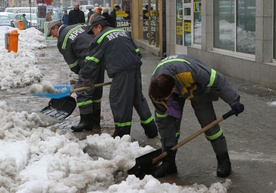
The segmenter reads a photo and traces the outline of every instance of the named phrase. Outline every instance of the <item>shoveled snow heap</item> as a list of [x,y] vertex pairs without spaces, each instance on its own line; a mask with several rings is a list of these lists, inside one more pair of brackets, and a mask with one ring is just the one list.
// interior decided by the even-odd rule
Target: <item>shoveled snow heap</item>
[[[5,47],[5,34],[15,29],[14,28],[8,27],[0,27],[0,56],[1,60],[0,62],[1,72],[5,72],[0,74],[0,90],[6,90],[12,88],[17,88],[24,87],[38,81],[42,80],[42,73],[36,65],[35,67],[36,59],[35,52],[29,50],[32,50],[46,47],[44,36],[41,32],[34,28],[29,28],[26,30],[18,30],[19,36],[18,49],[17,53],[13,52],[9,52]],[[32,37],[29,35],[32,34]]]
[[37,83],[32,84],[29,88],[28,91],[31,93],[59,93],[64,92],[68,89],[64,88],[60,88],[58,89],[54,88],[54,86],[49,82],[42,82],[41,84]]
[[143,180],[137,179],[134,175],[126,176],[127,170],[134,166],[135,162],[135,158],[154,150],[151,146],[140,147],[137,141],[131,143],[131,137],[127,135],[121,138],[113,138],[108,134],[88,136],[86,140],[79,141],[70,131],[55,128],[59,125],[48,127],[42,127],[44,123],[36,113],[18,112],[12,111],[4,101],[0,101],[0,192],[19,193],[42,192],[65,192],[70,193],[85,192],[90,193],[95,192],[100,193],[143,192],[147,193],[162,192],[182,192],[186,193],[190,192],[211,193],[226,193],[227,189],[231,187],[231,181],[227,180],[224,184],[218,182],[213,184],[208,188],[204,185],[178,186],[174,184],[162,183],[148,174]]

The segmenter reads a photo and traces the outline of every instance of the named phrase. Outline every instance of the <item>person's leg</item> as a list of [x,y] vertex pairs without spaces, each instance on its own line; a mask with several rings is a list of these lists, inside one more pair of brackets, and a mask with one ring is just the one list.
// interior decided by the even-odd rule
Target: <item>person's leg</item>
[[[101,101],[103,93],[103,87],[97,87],[99,88],[95,88],[95,89],[92,96],[93,104],[93,124],[94,128],[100,128],[101,110]],[[104,81],[104,68],[102,67],[99,72],[99,77],[95,84],[103,83]]]
[[112,136],[115,138],[117,136],[121,137],[124,135],[130,134],[132,117],[133,110],[134,92],[134,83],[133,76],[134,76],[132,72],[122,72],[113,77],[110,89],[109,97],[111,109],[114,119],[115,126],[115,130]]
[[134,106],[137,112],[140,117],[141,122],[141,126],[142,126],[147,137],[152,138],[156,137],[158,134],[157,127],[155,123],[154,118],[151,113],[148,105],[147,101],[142,92],[141,72],[142,71],[138,70],[134,72],[135,74],[136,75],[132,78],[135,80],[135,91]]
[[[226,140],[221,129],[220,128],[219,124],[218,124],[213,127],[205,132],[206,139],[210,141],[214,151],[215,152],[218,164],[217,169],[217,176],[220,177],[226,177],[230,175],[231,173],[231,164],[228,152]],[[195,112],[195,114],[198,120],[201,125],[201,127],[204,127],[215,120],[216,120],[216,115],[213,106],[212,102],[204,102],[192,101],[192,106]]]
[[[76,132],[86,130],[92,130],[93,128],[93,102],[92,100],[93,90],[89,90],[91,91],[85,91],[77,92],[77,106],[79,107],[80,113],[80,121],[78,125],[74,126],[71,127],[72,130]],[[83,82],[81,77],[79,77],[77,83],[76,87],[78,88],[83,86]]]
[[[177,173],[177,169],[175,161],[177,151],[175,150],[176,151],[169,150],[178,143],[178,140],[180,136],[180,128],[182,116],[185,101],[182,97],[182,99],[178,99],[177,101],[179,105],[179,109],[181,112],[181,117],[178,119],[168,115],[164,120],[160,119],[157,123],[159,129],[159,133],[161,137],[162,147],[163,151],[167,151],[168,155],[162,160],[162,164],[159,166],[154,170],[153,169],[152,175],[157,178],[160,178],[165,176],[169,174]],[[162,128],[160,125],[163,125]]]

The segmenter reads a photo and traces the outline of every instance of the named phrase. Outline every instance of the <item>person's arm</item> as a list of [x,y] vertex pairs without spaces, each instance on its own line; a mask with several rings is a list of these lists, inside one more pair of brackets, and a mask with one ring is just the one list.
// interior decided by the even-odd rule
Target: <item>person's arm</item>
[[80,71],[82,77],[86,80],[91,80],[90,84],[91,82],[92,86],[97,80],[98,76],[100,72],[101,66],[102,65],[101,60],[102,59],[104,55],[104,51],[103,50],[102,45],[95,45],[96,43],[93,44],[92,43],[87,52],[87,56],[85,58],[84,65],[82,69]]
[[[65,61],[68,65],[68,66],[70,69],[72,71],[77,74],[79,73],[80,67],[78,58],[77,58],[73,49],[71,45],[72,42],[67,42],[66,47],[64,48],[62,48],[62,44],[59,42],[57,46],[59,51],[62,55]],[[61,38],[60,36],[59,38]]]
[[[155,108],[155,112],[154,114],[156,123],[159,131],[170,129],[171,131],[175,131],[179,130],[179,128],[175,128],[179,126],[179,122],[181,119],[182,115],[181,111],[180,117],[176,118],[176,117],[169,113],[169,108],[170,108],[164,101],[160,102],[155,101],[152,99],[151,99],[153,104]],[[163,137],[165,136],[160,136]]]

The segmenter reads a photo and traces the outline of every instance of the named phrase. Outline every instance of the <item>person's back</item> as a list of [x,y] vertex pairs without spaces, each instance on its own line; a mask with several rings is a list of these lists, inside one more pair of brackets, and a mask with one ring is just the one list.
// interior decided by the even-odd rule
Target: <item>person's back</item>
[[68,24],[71,25],[81,23],[85,23],[85,19],[84,12],[79,9],[79,4],[77,3],[75,3],[74,9],[69,12],[69,17]]
[[117,21],[116,11],[119,11],[120,10],[120,6],[119,5],[115,5],[114,9],[112,10],[110,14],[113,20],[113,21],[111,25],[112,27],[116,28],[117,27],[117,23],[116,19]]
[[68,15],[67,10],[65,10],[63,15],[62,18],[62,22],[64,25],[68,25]]
[[109,15],[108,10],[109,12],[108,8],[107,8],[103,9],[102,17],[103,16],[104,16],[106,20],[111,26],[111,27],[115,27],[113,24],[113,22],[114,24],[113,19],[111,15]]
[[23,15],[24,28],[25,29],[29,28],[28,27],[28,21],[25,16],[27,15],[23,14],[22,17]]
[[72,71],[78,74],[78,70],[83,66],[85,57],[86,57],[86,52],[90,42],[94,39],[94,35],[87,34],[87,25],[85,24],[74,24],[76,25],[62,26],[60,27],[58,39],[58,43],[57,45],[60,52],[69,66],[73,64],[80,66],[77,68],[71,68]]
[[[104,55],[105,58],[109,61],[106,63],[107,73],[110,78],[114,77],[116,73],[117,73],[130,70],[139,69],[142,64],[140,55],[139,54],[135,52],[136,48],[134,43],[132,39],[127,32],[121,29],[117,29],[111,33],[108,32],[115,29],[111,28],[113,27],[105,27],[97,37],[98,38],[93,40],[96,42],[99,38],[106,37],[102,41],[100,50],[105,49],[106,51]],[[116,36],[111,34],[115,34],[116,32]]]
[[90,18],[94,13],[95,12],[91,10],[93,9],[89,9],[89,11],[87,15],[87,19],[86,23],[89,24],[89,20]]
[[100,7],[98,7],[95,11],[90,17],[88,23],[89,25],[93,22],[94,18],[99,17],[97,16],[101,16],[101,14],[102,8]]

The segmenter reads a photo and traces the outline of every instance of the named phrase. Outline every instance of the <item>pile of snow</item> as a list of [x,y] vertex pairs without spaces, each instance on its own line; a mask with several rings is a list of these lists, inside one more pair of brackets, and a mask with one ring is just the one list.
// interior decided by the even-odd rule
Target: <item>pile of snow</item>
[[0,90],[5,90],[11,88],[17,88],[24,87],[38,81],[42,78],[42,74],[38,67],[35,64],[37,59],[34,51],[36,49],[46,48],[46,44],[42,33],[34,28],[30,28],[26,30],[18,30],[19,35],[18,46],[18,52],[10,52],[5,48],[6,40],[4,35],[15,29],[10,27],[0,27],[0,57],[1,59],[0,64],[1,72],[5,72],[0,74]]
[[88,136],[86,140],[79,141],[72,133],[54,129],[55,126],[47,127],[42,127],[44,123],[40,119],[36,113],[29,114],[26,112],[15,112],[10,109],[5,102],[0,101],[0,159],[1,163],[0,170],[0,192],[18,192],[22,193],[37,192],[61,192],[76,193],[80,191],[91,192],[137,192],[141,191],[146,192],[201,192],[220,193],[227,192],[226,187],[231,187],[231,181],[228,181],[226,186],[219,183],[213,184],[209,189],[205,186],[195,184],[189,187],[183,187],[160,182],[151,176],[147,176],[141,180],[132,175],[126,176],[127,172],[135,163],[135,158],[154,150],[151,146],[140,147],[138,142],[132,142],[129,135],[120,138],[118,137],[114,139],[108,134]]

